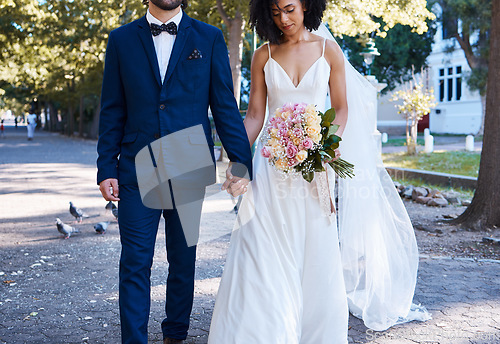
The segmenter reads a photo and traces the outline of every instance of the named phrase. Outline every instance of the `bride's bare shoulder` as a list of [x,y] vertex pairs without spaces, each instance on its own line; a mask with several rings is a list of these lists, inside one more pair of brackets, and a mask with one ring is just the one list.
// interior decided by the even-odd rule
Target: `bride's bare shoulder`
[[255,51],[252,60],[252,64],[257,67],[257,66],[261,66],[263,68],[265,64],[269,58],[269,46],[268,48],[269,43],[267,43],[262,45],[257,49]]
[[328,40],[327,38],[325,48],[325,57],[332,67],[337,66],[343,66],[344,60],[343,52],[342,51],[339,45],[334,41]]

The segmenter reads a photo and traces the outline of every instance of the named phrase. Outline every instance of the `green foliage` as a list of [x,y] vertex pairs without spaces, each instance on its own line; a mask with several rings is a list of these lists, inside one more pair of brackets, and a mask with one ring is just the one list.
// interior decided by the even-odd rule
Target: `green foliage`
[[428,30],[427,21],[435,19],[435,15],[427,9],[427,0],[374,0],[370,1],[362,0],[334,0],[329,2],[324,18],[334,33],[339,36],[343,35],[354,36],[361,34],[375,32],[383,38],[387,32],[397,24],[402,24],[411,27],[413,31],[422,34]]
[[[491,23],[491,12],[492,0],[437,0],[442,9],[442,14],[439,19],[443,24],[443,28],[447,32],[447,36],[456,38],[460,46],[464,51],[469,65],[472,71],[466,78],[468,85],[471,90],[478,90],[482,96],[486,94],[487,70],[489,55],[489,42]],[[460,22],[460,27],[457,23]]]
[[[144,15],[144,7],[139,1],[133,0],[114,1],[110,0],[49,0],[45,1],[27,0],[20,0],[15,2],[7,1],[0,5],[0,47],[0,61],[5,61],[0,66],[0,87],[6,91],[5,97],[13,98],[20,104],[25,104],[34,99],[45,103],[60,104],[75,109],[81,96],[91,100],[83,103],[87,106],[84,113],[97,106],[101,86],[104,57],[109,31]],[[67,113],[64,117],[72,117],[73,113]]]
[[[58,109],[68,109],[62,115],[64,121],[73,121],[73,111],[77,109],[80,98],[84,97],[85,113],[90,113],[97,107],[100,92],[104,58],[108,35],[111,30],[140,17],[146,12],[140,0],[1,0],[0,5],[0,86],[1,92],[0,106],[20,109],[35,98],[41,103],[54,105]],[[397,23],[408,25],[415,31],[424,32],[427,28],[426,20],[433,17],[425,8],[425,0],[378,0],[369,2],[358,0],[331,1],[325,18],[337,34],[354,34],[374,31],[381,35]],[[210,0],[192,0],[186,11],[191,16],[219,27],[228,35],[227,19],[242,14],[244,23],[248,22],[248,2],[239,0]],[[246,27],[244,63],[242,70],[243,76],[248,81],[251,56],[251,31]],[[244,81],[242,96],[244,100],[249,89]]]
[[447,152],[421,153],[415,156],[409,155],[402,152],[399,153],[383,154],[383,161],[386,166],[405,168],[424,170],[445,173],[478,177],[480,157],[480,153],[461,151],[445,151]]
[[[381,55],[376,57],[373,62],[371,68],[371,73],[376,77],[379,82],[387,83],[388,86],[382,91],[384,93],[392,90],[400,83],[410,80],[412,68],[419,70],[426,65],[426,60],[432,50],[432,46],[436,29],[435,24],[428,21],[429,30],[422,34],[413,31],[410,27],[399,24],[388,30],[385,38],[378,36],[374,37],[376,47]],[[347,54],[350,62],[358,71],[366,73],[366,67],[363,61],[363,57],[359,54],[363,48],[362,44],[353,37],[345,36],[337,40],[342,48]]]

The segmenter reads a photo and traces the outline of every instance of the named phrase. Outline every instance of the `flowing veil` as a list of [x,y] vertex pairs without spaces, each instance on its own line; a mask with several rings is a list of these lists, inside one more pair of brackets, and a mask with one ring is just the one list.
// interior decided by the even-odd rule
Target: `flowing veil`
[[[366,96],[374,93],[373,87],[344,57],[348,111],[348,119],[340,147],[343,158],[355,165],[355,178],[339,179],[338,193],[339,197],[338,217],[339,225],[339,236],[344,276],[350,313],[363,320],[365,325],[373,330],[382,331],[396,324],[414,320],[424,321],[432,318],[424,307],[412,303],[417,278],[418,260],[418,250],[412,225],[403,203],[390,177],[384,168],[374,135],[375,119],[369,115],[374,113],[375,100]],[[314,34],[336,42],[326,26],[322,24]]]

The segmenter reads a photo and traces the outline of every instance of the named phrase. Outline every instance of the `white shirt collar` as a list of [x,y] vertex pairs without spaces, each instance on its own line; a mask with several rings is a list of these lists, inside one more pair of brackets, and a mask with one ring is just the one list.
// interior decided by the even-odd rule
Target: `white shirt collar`
[[153,24],[152,23],[159,25],[166,24],[170,22],[174,22],[177,26],[178,27],[181,21],[183,13],[182,9],[180,9],[179,13],[166,22],[164,23],[152,15],[148,9],[147,11],[146,18],[149,24]]

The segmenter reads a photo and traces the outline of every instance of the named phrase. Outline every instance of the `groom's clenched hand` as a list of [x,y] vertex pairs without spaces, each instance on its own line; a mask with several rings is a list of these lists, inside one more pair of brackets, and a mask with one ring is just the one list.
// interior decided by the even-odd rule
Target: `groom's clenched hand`
[[103,180],[99,185],[99,189],[101,193],[105,200],[110,201],[119,201],[118,194],[119,196],[118,180],[114,178],[110,178]]
[[226,180],[220,189],[225,190],[234,197],[244,194],[247,190],[248,185],[250,181],[249,179],[245,178],[238,177],[233,175],[231,171],[233,165],[230,163],[228,168],[226,171]]

